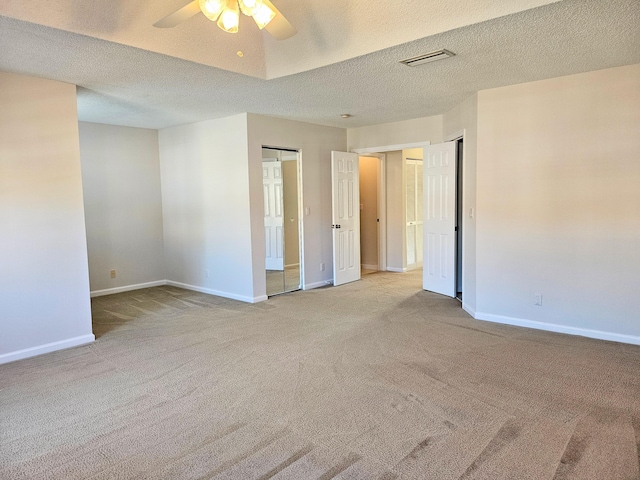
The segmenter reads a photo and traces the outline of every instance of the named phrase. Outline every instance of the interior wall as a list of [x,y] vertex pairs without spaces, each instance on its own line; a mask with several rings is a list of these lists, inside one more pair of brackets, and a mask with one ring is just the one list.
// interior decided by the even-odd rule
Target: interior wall
[[[162,202],[166,274],[169,283],[216,295],[251,302],[263,299],[254,297],[251,233],[249,177],[247,142],[247,114],[238,115],[160,130],[158,135],[161,173]],[[258,167],[259,181],[256,192],[262,199],[262,169]],[[261,165],[261,149],[257,150],[256,166]],[[264,266],[264,242],[260,252]],[[259,274],[264,283],[264,268]],[[259,213],[261,222],[264,215],[263,210]]]
[[283,210],[284,216],[285,266],[290,266],[299,264],[299,222],[298,199],[298,191],[297,162],[293,160],[287,160],[282,162],[283,181]]
[[405,253],[406,239],[405,202],[406,197],[405,192],[405,184],[403,164],[403,156],[402,151],[386,152],[386,228],[387,270],[391,271],[400,272],[406,271],[406,257]]
[[[304,275],[304,284],[307,289],[324,285],[332,279],[331,193],[331,151],[346,151],[346,133],[344,129],[323,126],[253,114],[248,114],[249,175],[250,179],[249,193],[251,197],[251,224],[254,290],[257,296],[265,295],[266,290],[264,270],[265,241],[264,237],[261,162],[261,146],[281,147],[299,150],[301,157],[303,207],[304,214],[303,219],[304,241],[303,249]],[[326,269],[321,270],[321,263]]]
[[[161,190],[158,145],[158,132],[153,130],[80,122],[79,127],[82,170],[90,281],[92,294],[109,293],[156,284],[165,280]],[[110,270],[116,270],[116,278],[110,278]]]
[[464,130],[463,157],[463,203],[462,208],[463,256],[463,273],[464,277],[463,290],[463,308],[474,316],[476,308],[476,239],[477,235],[476,214],[477,151],[478,129],[478,94],[473,95],[443,115],[443,137],[447,138]]
[[92,332],[87,259],[75,85],[9,73],[0,72],[0,227],[3,251],[0,260],[0,364],[35,355],[94,341]]
[[374,269],[378,270],[378,187],[379,183],[378,176],[378,167],[380,160],[375,157],[370,157],[360,156],[359,161],[360,211],[361,264],[363,268]]
[[[478,94],[477,199],[478,216],[477,235],[477,317],[486,319],[546,328],[604,338],[640,343],[640,324],[636,296],[640,288],[640,65],[633,65],[483,91]],[[534,306],[535,294],[542,294],[542,306]]]
[[380,146],[399,145],[403,144],[429,141],[433,144],[442,142],[443,134],[443,118],[441,114],[435,116],[425,117],[403,121],[355,128],[351,128],[347,130],[347,141],[349,151],[359,148],[366,148]]

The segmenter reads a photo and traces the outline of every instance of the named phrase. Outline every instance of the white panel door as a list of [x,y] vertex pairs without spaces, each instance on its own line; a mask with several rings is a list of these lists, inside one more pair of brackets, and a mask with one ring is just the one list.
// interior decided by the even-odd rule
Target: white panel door
[[360,279],[361,272],[360,267],[360,221],[359,198],[359,159],[358,154],[332,151],[332,220],[333,242],[333,285],[339,285]]
[[441,144],[431,145],[424,148],[424,206],[423,210],[424,222],[424,244],[423,289],[452,297],[456,296],[455,273],[455,263],[454,259],[456,242],[455,231],[456,214],[455,210],[456,180],[455,142],[446,142]]
[[262,163],[263,173],[264,213],[265,241],[266,250],[265,265],[267,270],[284,270],[284,220],[282,171],[281,162],[271,161]]

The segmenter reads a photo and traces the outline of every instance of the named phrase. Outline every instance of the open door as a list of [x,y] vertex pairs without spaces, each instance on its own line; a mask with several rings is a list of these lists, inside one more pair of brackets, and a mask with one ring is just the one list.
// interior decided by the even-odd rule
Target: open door
[[359,159],[358,154],[332,151],[332,221],[333,243],[333,284],[338,285],[359,280],[361,275],[360,256],[360,222],[359,199]]
[[456,218],[456,142],[447,142],[424,147],[424,207],[423,211],[424,219],[424,244],[423,289],[452,297],[456,296],[455,256],[456,240],[455,232]]

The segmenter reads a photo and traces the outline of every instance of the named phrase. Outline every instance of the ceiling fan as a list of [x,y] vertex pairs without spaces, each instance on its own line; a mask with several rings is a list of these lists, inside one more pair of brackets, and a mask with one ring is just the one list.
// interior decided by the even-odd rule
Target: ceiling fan
[[269,0],[193,0],[186,5],[155,23],[154,26],[160,28],[169,28],[174,27],[201,12],[210,20],[216,22],[221,29],[229,33],[234,33],[238,31],[240,11],[247,16],[252,17],[260,29],[264,29],[276,39],[281,40],[288,39],[298,32]]

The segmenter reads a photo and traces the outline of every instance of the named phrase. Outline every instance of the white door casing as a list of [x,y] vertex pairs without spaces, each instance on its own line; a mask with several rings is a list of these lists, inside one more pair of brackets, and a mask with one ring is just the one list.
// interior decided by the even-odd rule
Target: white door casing
[[284,215],[283,198],[282,167],[280,162],[276,161],[262,162],[263,174],[264,212],[265,242],[265,266],[267,270],[284,270]]
[[332,216],[333,250],[333,284],[338,285],[359,280],[361,275],[360,254],[360,221],[359,198],[359,156],[354,153],[332,151]]
[[456,243],[455,232],[456,217],[455,212],[456,186],[456,177],[455,142],[446,142],[441,144],[431,145],[424,148],[424,206],[423,210],[424,222],[424,242],[423,289],[452,297],[456,296],[455,273],[455,263],[454,259]]

